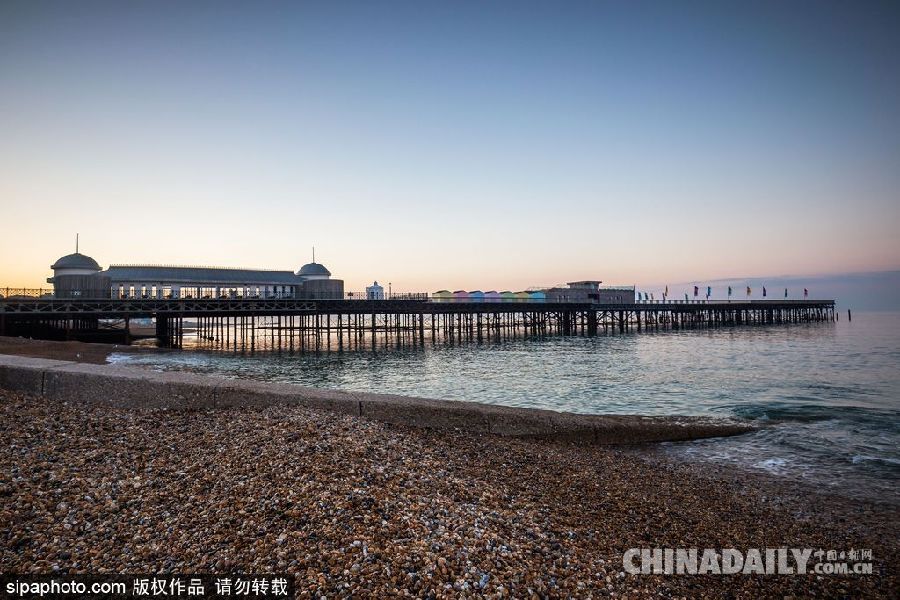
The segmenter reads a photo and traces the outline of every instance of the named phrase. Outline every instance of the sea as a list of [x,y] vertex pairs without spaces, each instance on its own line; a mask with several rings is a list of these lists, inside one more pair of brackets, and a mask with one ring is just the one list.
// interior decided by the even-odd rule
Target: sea
[[806,323],[603,334],[595,336],[516,336],[479,342],[429,343],[398,347],[392,345],[319,351],[213,349],[199,342],[176,352],[112,354],[110,362],[156,370],[198,372],[233,378],[296,383],[316,387],[399,394],[591,414],[692,415],[743,419],[760,426],[757,431],[739,436],[661,445],[665,454],[694,463],[701,461],[770,474],[788,481],[813,485],[824,493],[900,505],[900,311],[841,314],[837,322]]

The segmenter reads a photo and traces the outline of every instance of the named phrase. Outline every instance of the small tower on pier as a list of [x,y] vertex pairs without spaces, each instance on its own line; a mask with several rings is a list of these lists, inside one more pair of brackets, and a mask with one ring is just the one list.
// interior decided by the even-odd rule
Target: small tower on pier
[[58,298],[93,298],[110,297],[109,277],[100,276],[101,267],[94,259],[79,252],[78,238],[76,234],[76,249],[75,253],[61,257],[50,267],[54,273],[53,277],[48,278],[47,282],[52,284],[54,288],[54,296]]
[[374,281],[373,286],[366,286],[366,300],[384,300],[384,290],[383,286],[379,285],[377,281]]

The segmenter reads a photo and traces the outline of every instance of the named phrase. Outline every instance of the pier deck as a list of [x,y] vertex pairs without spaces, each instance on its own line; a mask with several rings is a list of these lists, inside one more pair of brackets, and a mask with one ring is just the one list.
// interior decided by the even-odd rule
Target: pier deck
[[162,345],[180,347],[184,338],[184,319],[193,320],[192,328],[205,339],[229,338],[254,340],[259,329],[283,332],[312,332],[316,338],[337,336],[339,343],[369,333],[373,336],[380,332],[407,333],[424,340],[425,334],[477,339],[490,332],[518,328],[534,333],[596,335],[600,330],[639,331],[649,329],[784,323],[835,320],[834,300],[786,300],[641,302],[617,304],[526,302],[436,302],[424,300],[346,300],[274,299],[89,299],[10,298],[0,300],[0,335],[18,335],[64,339],[90,339],[117,331],[108,321],[121,321],[122,342],[128,342],[130,319],[154,318],[157,335]]

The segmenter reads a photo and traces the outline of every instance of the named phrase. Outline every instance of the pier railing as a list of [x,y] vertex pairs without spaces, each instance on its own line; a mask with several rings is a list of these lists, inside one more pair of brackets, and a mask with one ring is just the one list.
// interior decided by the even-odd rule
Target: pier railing
[[634,304],[641,305],[660,305],[683,304],[718,305],[757,303],[771,304],[781,302],[801,303],[802,302],[818,303],[822,300],[814,300],[807,298],[776,298],[750,299],[737,298],[733,299],[671,299],[663,300],[659,299],[651,300],[636,300]]
[[347,300],[403,300],[426,301],[430,299],[431,294],[424,292],[401,292],[395,293],[391,292],[380,294],[379,297],[368,297],[367,292],[360,292],[352,291],[344,293]]
[[54,298],[54,293],[52,288],[18,288],[6,287],[4,288],[0,288],[0,296],[7,299],[26,298]]

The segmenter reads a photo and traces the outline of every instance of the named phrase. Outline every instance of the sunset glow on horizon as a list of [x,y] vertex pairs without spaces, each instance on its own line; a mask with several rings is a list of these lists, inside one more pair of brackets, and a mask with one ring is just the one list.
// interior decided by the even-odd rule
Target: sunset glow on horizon
[[81,251],[102,264],[141,263],[296,269],[315,256],[354,292],[376,280],[399,291],[518,289],[586,279],[629,285],[783,275],[823,275],[900,269],[900,9],[893,3],[705,4],[703,11],[675,4],[507,3],[268,4],[193,3],[182,5],[91,3],[46,5],[8,1],[0,5],[0,195],[4,227],[0,242],[0,287],[46,287],[52,261],[73,251],[78,232]]

